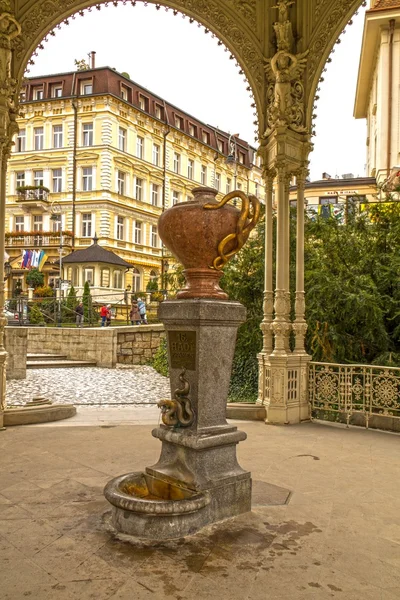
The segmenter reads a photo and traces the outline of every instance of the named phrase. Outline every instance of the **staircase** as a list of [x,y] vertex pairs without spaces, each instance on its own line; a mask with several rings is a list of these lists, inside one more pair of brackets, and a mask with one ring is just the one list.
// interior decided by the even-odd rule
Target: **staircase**
[[92,360],[75,360],[69,359],[65,356],[67,355],[38,353],[39,354],[27,353],[27,369],[61,368],[84,367],[92,367],[97,365],[96,361]]

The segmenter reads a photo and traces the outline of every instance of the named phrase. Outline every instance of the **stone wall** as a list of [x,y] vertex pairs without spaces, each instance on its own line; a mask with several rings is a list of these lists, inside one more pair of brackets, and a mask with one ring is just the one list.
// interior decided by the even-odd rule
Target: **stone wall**
[[81,360],[95,360],[100,367],[113,368],[117,363],[130,364],[146,364],[158,348],[163,331],[163,325],[152,325],[127,326],[106,328],[48,328],[44,327],[28,328],[28,353],[35,353],[64,354],[68,359]]
[[5,347],[8,354],[7,360],[6,379],[24,379],[26,376],[26,362],[27,350],[28,328],[18,326],[14,327],[5,327]]
[[160,344],[161,340],[165,335],[163,324],[158,325],[124,327],[122,332],[120,327],[119,329],[117,343],[117,362],[123,364],[130,364],[134,365],[147,364],[152,359]]

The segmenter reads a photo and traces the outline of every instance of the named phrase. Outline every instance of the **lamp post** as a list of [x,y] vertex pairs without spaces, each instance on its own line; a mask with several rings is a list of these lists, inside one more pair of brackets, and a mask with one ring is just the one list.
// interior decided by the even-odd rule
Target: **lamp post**
[[58,297],[58,302],[57,327],[61,327],[62,323],[61,307],[62,291],[62,273],[63,275],[62,267],[63,245],[62,217],[62,210],[61,205],[53,202],[50,208],[51,215],[50,219],[55,222],[59,221],[60,225],[60,234],[59,257],[59,274]]
[[226,159],[226,165],[234,165],[234,188],[236,191],[237,183],[237,138],[239,134],[230,134],[228,140],[229,153]]

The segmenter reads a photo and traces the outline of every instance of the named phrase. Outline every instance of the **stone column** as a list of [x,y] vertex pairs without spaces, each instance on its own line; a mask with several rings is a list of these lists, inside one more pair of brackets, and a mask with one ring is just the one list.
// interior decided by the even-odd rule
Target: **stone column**
[[11,62],[12,56],[11,41],[21,34],[21,27],[10,12],[2,12],[0,16],[0,162],[0,286],[0,429],[4,423],[4,412],[6,408],[5,394],[6,390],[6,365],[7,355],[4,344],[5,326],[7,322],[4,314],[5,292],[4,269],[5,241],[5,220],[7,164],[11,149],[13,136],[19,130],[16,124],[17,108],[17,83],[11,76]]
[[291,327],[289,322],[290,314],[290,301],[288,302],[289,255],[288,238],[289,216],[287,190],[287,178],[286,163],[283,162],[276,165],[278,177],[277,225],[276,262],[276,278],[275,301],[274,305],[275,311],[275,318],[272,324],[272,329],[275,336],[275,345],[271,356],[281,356],[286,357],[288,352],[288,346],[287,339],[289,335]]
[[304,279],[304,195],[307,170],[302,168],[296,175],[297,189],[297,220],[296,243],[296,289],[295,312],[295,320],[293,324],[293,330],[295,334],[295,346],[294,353],[298,355],[305,355],[304,337],[307,331],[307,325],[305,319],[305,302]]
[[273,349],[273,335],[271,326],[273,321],[274,303],[273,278],[273,185],[275,174],[275,170],[266,170],[265,175],[266,188],[265,209],[265,259],[264,280],[263,320],[261,324],[261,328],[263,335],[263,347],[258,356],[259,370],[259,383],[257,404],[264,404],[265,402],[267,380],[266,365],[265,358],[269,356]]

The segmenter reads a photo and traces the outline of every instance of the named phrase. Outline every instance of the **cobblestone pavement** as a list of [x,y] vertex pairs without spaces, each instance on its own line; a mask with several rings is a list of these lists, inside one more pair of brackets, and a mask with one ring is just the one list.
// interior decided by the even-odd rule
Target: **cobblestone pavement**
[[137,367],[108,369],[98,367],[33,369],[27,371],[27,376],[25,380],[13,380],[7,381],[6,397],[8,405],[21,405],[37,396],[43,396],[48,399],[62,404],[71,403],[78,405],[95,405],[99,406],[154,404],[162,398],[170,398],[169,382],[167,378],[160,375],[150,366],[138,366]]

